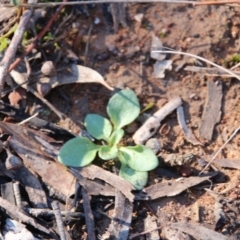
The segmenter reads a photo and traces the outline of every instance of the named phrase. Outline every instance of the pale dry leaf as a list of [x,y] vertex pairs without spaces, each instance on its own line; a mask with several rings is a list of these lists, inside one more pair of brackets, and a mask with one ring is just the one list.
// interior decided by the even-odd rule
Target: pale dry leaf
[[55,76],[51,77],[50,80],[52,87],[53,88],[57,86],[74,83],[99,83],[106,87],[107,88],[113,92],[114,88],[107,84],[101,74],[100,74],[96,71],[90,68],[74,64],[73,64],[69,66],[64,73],[59,73]]

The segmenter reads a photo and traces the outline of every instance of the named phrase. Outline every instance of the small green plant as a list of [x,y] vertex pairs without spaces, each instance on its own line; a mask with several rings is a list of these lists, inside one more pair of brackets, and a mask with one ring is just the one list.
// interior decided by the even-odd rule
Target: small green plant
[[240,55],[239,54],[235,54],[231,57],[230,61],[234,63],[235,64],[239,63],[240,61]]
[[83,137],[77,137],[66,142],[60,150],[58,160],[65,165],[75,167],[83,167],[91,163],[95,159],[97,152],[99,157],[103,160],[120,159],[121,165],[119,175],[132,184],[137,190],[141,190],[146,185],[148,177],[148,171],[152,170],[158,166],[158,159],[151,149],[143,145],[131,146],[123,146],[120,142],[124,135],[124,131],[122,128],[135,120],[138,116],[140,112],[140,107],[136,94],[131,90],[122,90],[112,96],[108,104],[107,109],[108,116],[110,117],[111,122],[107,119],[97,114],[88,114],[85,119],[85,126],[88,132],[97,140],[103,140],[104,145],[99,145],[95,144],[87,138]]

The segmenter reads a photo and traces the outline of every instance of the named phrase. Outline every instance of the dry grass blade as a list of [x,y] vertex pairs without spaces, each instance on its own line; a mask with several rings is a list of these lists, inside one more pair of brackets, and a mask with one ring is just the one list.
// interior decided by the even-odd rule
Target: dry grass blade
[[205,171],[214,160],[216,157],[222,150],[232,139],[237,133],[240,129],[240,127],[238,127],[230,137],[221,147],[214,155],[210,161],[199,174],[200,175]]
[[157,50],[155,51],[151,51],[154,52],[164,53],[175,54],[183,55],[187,56],[192,57],[207,63],[225,72],[229,74],[233,77],[238,78],[236,79],[240,80],[240,76],[236,74],[230,70],[227,69],[209,60],[199,56],[189,53],[187,53],[179,51],[171,50]]

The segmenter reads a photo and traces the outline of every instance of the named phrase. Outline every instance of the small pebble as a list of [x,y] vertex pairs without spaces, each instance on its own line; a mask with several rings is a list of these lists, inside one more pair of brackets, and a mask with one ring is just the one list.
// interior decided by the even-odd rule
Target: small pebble
[[42,74],[43,74],[47,76],[52,76],[56,75],[56,70],[54,65],[52,61],[48,61],[44,62],[41,68],[41,70]]
[[94,21],[94,24],[97,25],[101,22],[99,18],[97,16]]
[[167,34],[168,30],[165,28],[164,27],[161,31],[161,34],[165,34],[163,35]]
[[161,150],[161,145],[158,139],[156,138],[150,138],[146,143],[145,145],[148,147],[156,154]]
[[80,27],[80,23],[78,22],[74,22],[73,21],[72,26],[73,29],[78,28]]
[[187,166],[183,166],[180,168],[180,172],[183,177],[187,177],[191,176],[191,175],[193,172],[192,168]]
[[222,230],[222,234],[224,235],[228,235],[229,233],[227,229],[225,228],[223,229]]

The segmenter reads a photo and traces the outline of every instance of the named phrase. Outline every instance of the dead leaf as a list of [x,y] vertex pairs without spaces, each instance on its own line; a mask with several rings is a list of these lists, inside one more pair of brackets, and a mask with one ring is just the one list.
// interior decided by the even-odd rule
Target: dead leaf
[[172,223],[171,222],[170,227],[186,233],[187,233],[192,236],[196,239],[205,240],[230,240],[230,238],[229,236],[225,236],[217,232],[204,227],[199,224],[195,224],[184,222],[180,222],[176,223]]
[[233,169],[240,169],[240,159],[231,160],[229,159],[215,159],[214,161],[214,165],[215,164],[221,167]]
[[101,84],[110,90],[113,91],[114,89],[106,83],[103,77],[96,71],[90,68],[74,64],[71,64],[64,72],[60,72],[55,76],[50,77],[50,82],[52,86],[52,88],[62,85],[74,83],[99,83]]
[[131,184],[122,178],[116,175],[97,166],[92,164],[92,165],[82,168],[81,167],[80,173],[83,177],[91,179],[98,179],[102,180],[111,185],[120,191],[132,202],[134,198],[134,195],[130,192],[135,189],[134,188]]
[[[170,180],[168,181],[155,184],[143,189],[143,192],[146,193],[147,197],[152,200],[156,199],[161,197],[174,196],[181,193],[182,192],[191,187],[199,184],[218,174],[216,172],[212,172],[204,175],[191,177],[187,178],[183,178],[175,180]],[[138,196],[135,197],[138,199]],[[140,198],[141,200],[141,195]]]
[[194,145],[204,145],[199,141],[197,140],[195,136],[189,128],[187,127],[184,116],[183,107],[181,106],[180,105],[177,109],[177,114],[178,122],[182,129],[184,133],[186,140]]
[[222,99],[223,95],[222,88],[222,82],[218,80],[218,81],[215,82],[209,79],[207,87],[208,88],[207,99],[204,108],[203,112],[202,119],[199,129],[199,133],[200,137],[206,140],[210,141],[212,138],[213,131],[216,124],[220,121],[222,112],[221,110],[222,104]]
[[60,163],[52,161],[50,157],[44,151],[43,146],[33,137],[36,136],[42,138],[46,141],[50,142],[54,142],[53,139],[45,135],[39,131],[35,131],[31,129],[26,127],[4,122],[0,122],[0,128],[11,135],[9,143],[13,150],[21,157],[23,161],[25,166],[29,168],[43,179],[41,180],[55,189],[66,196],[69,196],[75,194],[75,177],[66,170],[68,169],[60,164]]
[[174,61],[170,60],[163,60],[161,61],[156,61],[156,62],[153,66],[154,70],[153,73],[153,77],[156,78],[164,78],[165,76],[165,70],[172,70],[172,62]]

